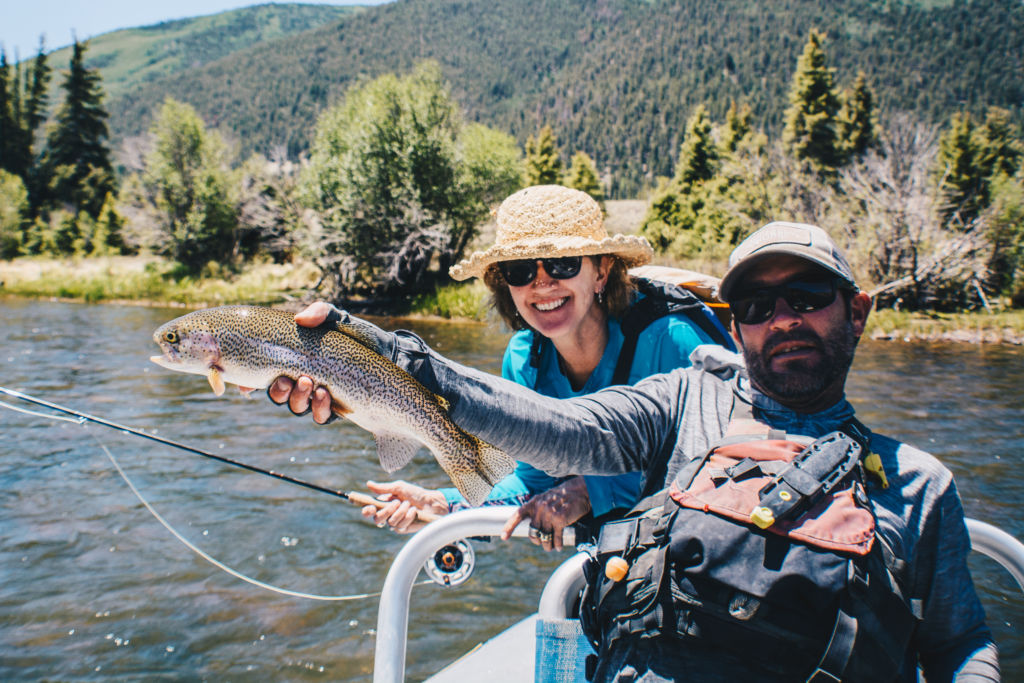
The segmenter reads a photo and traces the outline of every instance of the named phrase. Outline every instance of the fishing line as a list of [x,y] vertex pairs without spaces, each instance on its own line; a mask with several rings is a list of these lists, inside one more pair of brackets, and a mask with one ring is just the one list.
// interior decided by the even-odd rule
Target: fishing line
[[[0,386],[0,393],[31,403],[70,415],[76,416],[79,420],[67,420],[82,423],[88,421],[123,432],[160,443],[232,466],[274,478],[349,501],[353,500],[349,492],[322,486],[277,472],[265,469],[202,450],[185,444],[151,434],[56,404],[13,390]],[[35,413],[41,417],[57,417]],[[5,403],[4,405],[18,411],[18,409]],[[358,501],[361,505],[364,501]]]
[[[278,587],[248,576],[230,567],[214,558],[190,541],[173,527],[150,503],[139,490],[104,443],[94,434],[85,430],[103,451],[125,483],[150,514],[177,539],[190,550],[217,568],[236,578],[269,591],[288,596],[312,600],[340,602],[366,599],[381,596],[380,592],[346,595],[341,596],[312,594]],[[150,436],[143,433],[83,414],[0,387],[0,392],[75,415],[74,418],[42,413],[22,408],[0,400],[0,406],[16,412],[45,419],[67,422],[85,427],[87,421],[93,421],[106,426],[113,426],[132,434]],[[178,447],[184,446],[168,440],[151,437],[155,440]],[[413,585],[422,585],[433,582],[429,579]],[[203,454],[197,449],[185,447],[186,450]],[[217,456],[212,456],[216,459],[231,462],[236,462]]]

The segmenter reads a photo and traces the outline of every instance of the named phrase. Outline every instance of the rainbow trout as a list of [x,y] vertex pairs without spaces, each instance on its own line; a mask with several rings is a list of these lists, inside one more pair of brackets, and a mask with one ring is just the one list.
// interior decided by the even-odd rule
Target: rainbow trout
[[205,375],[217,396],[223,394],[227,382],[254,389],[268,387],[278,375],[295,379],[304,374],[331,393],[334,411],[374,434],[382,468],[391,473],[408,463],[421,445],[428,448],[470,505],[480,505],[495,484],[511,472],[515,463],[502,451],[463,431],[449,418],[447,400],[428,391],[421,383],[379,353],[374,339],[354,325],[341,324],[307,328],[297,325],[291,313],[268,308],[248,306],[226,306],[192,312],[162,325],[152,336],[164,353],[150,360],[170,370]]

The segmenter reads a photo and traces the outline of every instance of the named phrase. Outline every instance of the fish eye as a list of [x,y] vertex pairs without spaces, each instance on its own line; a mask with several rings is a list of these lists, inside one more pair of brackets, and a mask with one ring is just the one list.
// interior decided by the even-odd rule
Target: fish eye
[[165,333],[164,340],[169,343],[174,344],[178,343],[180,339],[178,333],[172,330]]

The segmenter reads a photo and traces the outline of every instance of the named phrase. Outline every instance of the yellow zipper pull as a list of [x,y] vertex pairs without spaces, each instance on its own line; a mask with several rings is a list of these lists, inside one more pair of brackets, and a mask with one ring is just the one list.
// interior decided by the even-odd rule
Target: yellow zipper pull
[[877,453],[871,452],[863,460],[864,466],[866,470],[878,478],[883,489],[887,489],[889,485],[885,471],[880,457]]

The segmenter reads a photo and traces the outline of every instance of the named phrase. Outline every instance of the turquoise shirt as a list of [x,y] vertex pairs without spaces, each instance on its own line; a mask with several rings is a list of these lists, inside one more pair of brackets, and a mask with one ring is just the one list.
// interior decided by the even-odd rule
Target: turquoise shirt
[[[518,331],[510,340],[505,353],[502,371],[503,377],[524,386],[533,388],[541,394],[557,398],[570,398],[595,392],[610,385],[624,339],[618,320],[608,320],[609,339],[602,358],[584,386],[575,392],[559,367],[557,354],[551,342],[543,343],[538,368],[531,367],[529,359],[534,333],[529,330]],[[713,343],[712,339],[684,315],[672,314],[655,320],[639,335],[628,382],[633,384],[647,376],[689,366],[691,351],[701,344]],[[594,516],[599,516],[616,509],[630,509],[639,498],[643,481],[639,472],[612,476],[584,476]],[[531,496],[549,489],[566,479],[553,477],[525,463],[519,463],[514,473],[496,485],[484,505],[521,504]],[[465,506],[456,489],[441,489],[452,508]]]

